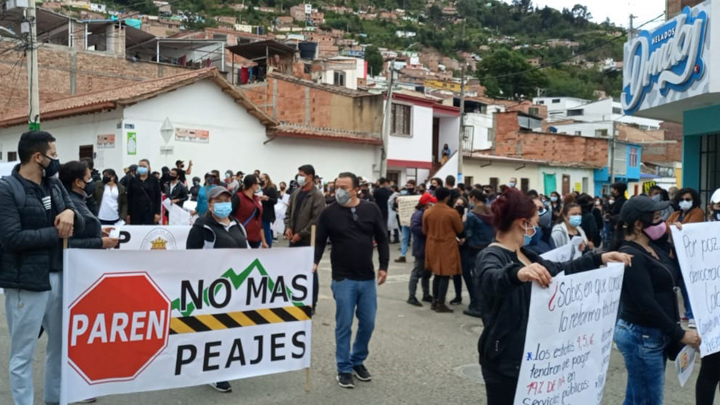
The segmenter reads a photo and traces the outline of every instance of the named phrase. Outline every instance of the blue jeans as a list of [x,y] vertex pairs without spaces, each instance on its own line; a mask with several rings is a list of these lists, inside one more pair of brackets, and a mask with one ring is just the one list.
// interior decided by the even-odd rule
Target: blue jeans
[[272,223],[268,221],[263,220],[262,225],[267,245],[271,248],[272,247],[273,239]]
[[402,257],[406,257],[412,234],[411,232],[411,228],[407,226],[402,226],[401,228],[402,232],[401,251],[401,255]]
[[[369,353],[369,344],[374,328],[377,309],[377,293],[375,280],[359,281],[345,279],[341,281],[333,280],[331,286],[336,303],[336,326],[335,330],[336,344],[336,358],[338,374],[343,373],[351,373],[354,366],[363,365]],[[354,315],[358,317],[358,328],[351,352],[350,342],[352,333],[352,327]]]
[[624,358],[628,376],[624,405],[661,405],[663,401],[663,395],[666,360],[664,351],[669,342],[669,338],[660,330],[631,324],[623,320],[618,320],[615,331],[615,341]]
[[691,304],[689,298],[684,280],[683,280],[680,285],[682,294],[685,311],[685,317],[689,320],[694,319],[694,316],[692,310]]

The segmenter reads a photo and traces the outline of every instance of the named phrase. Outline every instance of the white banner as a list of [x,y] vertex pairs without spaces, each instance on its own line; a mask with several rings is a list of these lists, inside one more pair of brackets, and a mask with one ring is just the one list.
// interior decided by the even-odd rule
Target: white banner
[[671,231],[683,277],[697,326],[697,330],[702,340],[700,347],[701,358],[720,351],[720,222],[699,223],[683,225],[682,232],[673,226]]
[[190,226],[163,226],[159,225],[151,226],[139,226],[126,226],[116,227],[111,236],[120,238],[120,243],[118,249],[123,250],[185,250],[188,234],[191,228]]
[[399,196],[397,199],[398,207],[397,212],[399,217],[400,225],[409,227],[410,225],[412,214],[416,211],[416,207],[418,204],[421,196]]
[[107,395],[186,387],[309,368],[311,356],[311,334],[310,305],[312,301],[312,248],[263,250],[227,249],[166,252],[70,249],[65,251],[65,267],[73,270],[64,272],[63,322],[62,404]]
[[611,350],[623,281],[624,265],[615,262],[606,268],[566,276],[563,272],[554,278],[549,288],[543,288],[533,282],[524,355],[514,402],[517,405],[536,404],[601,404]]
[[546,260],[558,263],[562,263],[566,262],[571,261],[582,256],[582,253],[579,248],[583,241],[583,239],[579,237],[576,237],[571,240],[571,242],[563,246],[542,254],[541,257]]

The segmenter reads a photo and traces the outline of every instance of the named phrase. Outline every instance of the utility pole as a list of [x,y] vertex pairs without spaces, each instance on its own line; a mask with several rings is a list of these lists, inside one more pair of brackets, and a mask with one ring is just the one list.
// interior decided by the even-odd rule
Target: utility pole
[[617,121],[613,121],[613,131],[611,135],[610,146],[610,184],[615,184],[615,161],[616,139],[617,125]]
[[391,59],[389,63],[389,83],[385,108],[382,132],[381,161],[379,177],[387,177],[387,162],[389,139],[392,123],[392,106],[394,78],[394,65],[395,59]]
[[457,180],[458,184],[463,182],[463,163],[464,151],[465,125],[465,72],[467,61],[461,66],[461,78],[460,101],[460,119],[458,157],[458,178]]
[[631,14],[630,14],[629,19],[629,23],[628,40],[632,40],[634,36],[634,19],[638,17]]
[[22,25],[28,24],[29,28],[27,34],[26,48],[28,80],[29,94],[29,110],[28,121],[30,130],[40,130],[40,111],[39,88],[37,52],[37,31],[36,8],[35,0],[30,0],[25,15],[25,20]]

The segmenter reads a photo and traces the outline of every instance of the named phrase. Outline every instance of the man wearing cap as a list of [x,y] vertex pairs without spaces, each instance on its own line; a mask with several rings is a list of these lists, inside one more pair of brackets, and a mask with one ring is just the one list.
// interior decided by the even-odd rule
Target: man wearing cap
[[190,159],[187,170],[184,170],[184,161],[180,160],[176,160],[176,167],[178,175],[178,179],[182,184],[186,184],[186,175],[191,175],[192,173],[192,169],[193,163]]
[[416,293],[418,281],[421,280],[421,286],[423,294],[422,301],[432,303],[433,299],[429,290],[429,281],[432,275],[426,268],[425,263],[425,253],[426,237],[422,229],[422,225],[423,215],[426,209],[437,203],[437,199],[429,193],[425,193],[421,197],[415,211],[411,217],[411,221],[410,228],[413,236],[412,253],[415,259],[414,264],[409,283],[409,297],[407,301],[408,304],[420,307],[422,305],[416,297]]

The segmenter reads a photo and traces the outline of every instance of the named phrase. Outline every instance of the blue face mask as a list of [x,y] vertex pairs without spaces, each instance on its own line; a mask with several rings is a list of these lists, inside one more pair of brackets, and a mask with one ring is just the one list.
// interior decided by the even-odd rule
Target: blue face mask
[[581,225],[582,223],[582,216],[580,215],[574,215],[569,217],[569,222],[572,227],[577,227]]
[[401,193],[402,195],[406,195],[408,194],[408,190],[402,190]]
[[[527,246],[531,244],[535,236],[538,235],[539,227],[535,226],[530,227],[529,229],[526,225],[525,228],[525,232],[524,237],[523,246]],[[535,230],[534,231],[533,235],[528,235],[527,232],[531,229]]]
[[137,169],[137,173],[141,175],[147,175],[148,173],[148,168],[146,167],[138,167]]
[[550,197],[551,201],[552,202],[556,202],[558,201],[558,197],[554,196],[552,196]]
[[221,219],[228,218],[232,210],[232,202],[216,202],[213,206],[213,214],[217,217]]

